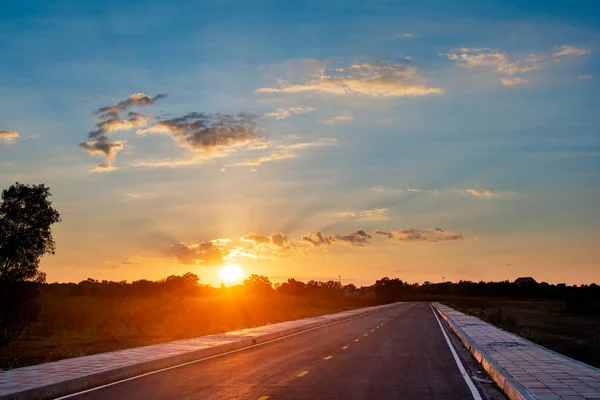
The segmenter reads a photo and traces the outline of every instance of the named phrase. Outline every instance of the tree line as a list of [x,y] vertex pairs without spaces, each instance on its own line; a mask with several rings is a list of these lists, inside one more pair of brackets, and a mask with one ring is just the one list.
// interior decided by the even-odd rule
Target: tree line
[[51,206],[49,188],[44,185],[25,185],[17,183],[2,192],[0,207],[0,347],[35,334],[49,336],[66,332],[92,331],[99,335],[109,332],[136,332],[141,335],[150,332],[158,338],[177,338],[235,329],[357,307],[400,301],[433,301],[459,297],[564,300],[566,312],[600,315],[600,287],[596,285],[576,285],[537,283],[531,279],[518,282],[477,282],[407,283],[398,278],[385,277],[376,281],[374,285],[360,288],[333,280],[304,282],[291,278],[282,283],[272,283],[266,276],[250,275],[241,285],[215,287],[200,283],[196,274],[173,275],[158,281],[143,280],[114,282],[89,278],[78,283],[46,283],[46,276],[38,268],[41,257],[56,250],[50,226],[61,221],[59,213]]

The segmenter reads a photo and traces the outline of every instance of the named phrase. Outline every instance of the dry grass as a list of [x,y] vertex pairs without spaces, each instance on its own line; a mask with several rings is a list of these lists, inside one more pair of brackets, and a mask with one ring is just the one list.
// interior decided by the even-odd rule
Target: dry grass
[[92,354],[229,331],[346,310],[360,306],[344,299],[307,299],[297,296],[273,294],[269,297],[253,296],[224,296],[206,297],[202,296],[181,298],[166,296],[143,298],[130,298],[107,299],[87,297],[47,298],[43,299],[41,320],[31,328],[29,336],[0,351],[0,368],[9,369],[67,358]]

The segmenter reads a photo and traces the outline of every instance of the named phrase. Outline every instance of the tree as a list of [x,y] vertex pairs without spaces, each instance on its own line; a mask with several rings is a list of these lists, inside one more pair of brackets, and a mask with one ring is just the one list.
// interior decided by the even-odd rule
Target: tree
[[48,199],[51,195],[48,187],[42,184],[38,185],[25,185],[18,182],[2,192],[2,201],[0,205],[0,281],[9,282],[29,281],[38,279],[43,281],[45,276],[38,272],[39,263],[42,256],[47,253],[54,254],[55,246],[51,231],[51,225],[61,221],[59,213],[53,208],[51,203]]
[[268,278],[260,275],[253,274],[244,280],[243,284],[246,289],[249,293],[256,294],[270,294],[273,290],[272,284]]
[[38,319],[40,311],[38,300],[39,294],[39,284],[45,282],[45,274],[38,271],[40,258],[47,253],[54,253],[55,245],[50,229],[51,225],[60,221],[59,213],[51,207],[49,188],[42,184],[30,186],[18,183],[3,191],[0,206],[0,347],[18,339],[30,324]]

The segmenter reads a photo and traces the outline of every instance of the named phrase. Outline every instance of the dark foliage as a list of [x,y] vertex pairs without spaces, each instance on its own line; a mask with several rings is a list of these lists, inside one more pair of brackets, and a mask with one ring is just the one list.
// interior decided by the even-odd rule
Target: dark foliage
[[38,303],[39,290],[38,286],[45,281],[45,274],[38,271],[40,259],[46,253],[54,253],[55,246],[51,231],[51,225],[60,221],[59,213],[51,207],[49,188],[43,185],[25,185],[18,182],[2,192],[2,200],[0,204],[0,347],[5,346],[22,335],[33,321],[37,320],[40,310]]

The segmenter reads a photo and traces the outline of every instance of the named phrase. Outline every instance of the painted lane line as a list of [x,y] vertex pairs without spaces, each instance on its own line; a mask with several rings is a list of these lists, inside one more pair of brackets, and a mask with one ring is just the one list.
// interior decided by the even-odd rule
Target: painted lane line
[[344,346],[343,348],[342,346],[342,350],[348,349],[348,346]]
[[374,329],[372,329],[371,332],[374,332]]
[[261,397],[257,399],[259,400],[266,400],[270,398],[270,396],[261,396]]
[[353,341],[357,342],[361,339],[356,339]]
[[362,336],[367,337],[369,335],[366,333]]
[[482,400],[482,398],[465,369],[457,354],[455,349],[450,340],[437,315],[437,312],[432,308],[432,312],[433,312],[438,324],[449,347],[462,376],[470,390],[474,400]]
[[309,373],[309,371],[303,371],[296,376],[298,377],[302,377]]
[[[183,363],[168,367],[138,375],[128,378],[95,387],[85,390],[73,393],[54,399],[55,400],[62,400],[109,387],[115,385],[147,376],[163,372],[177,368],[193,364],[224,356],[262,346],[279,341],[315,330],[350,321],[364,317],[369,316],[370,312],[346,319],[307,329],[278,338],[254,345],[249,346],[223,353]],[[403,306],[400,310],[404,310]]]
[[324,358],[324,360],[328,360],[334,357],[332,356],[328,356]]

